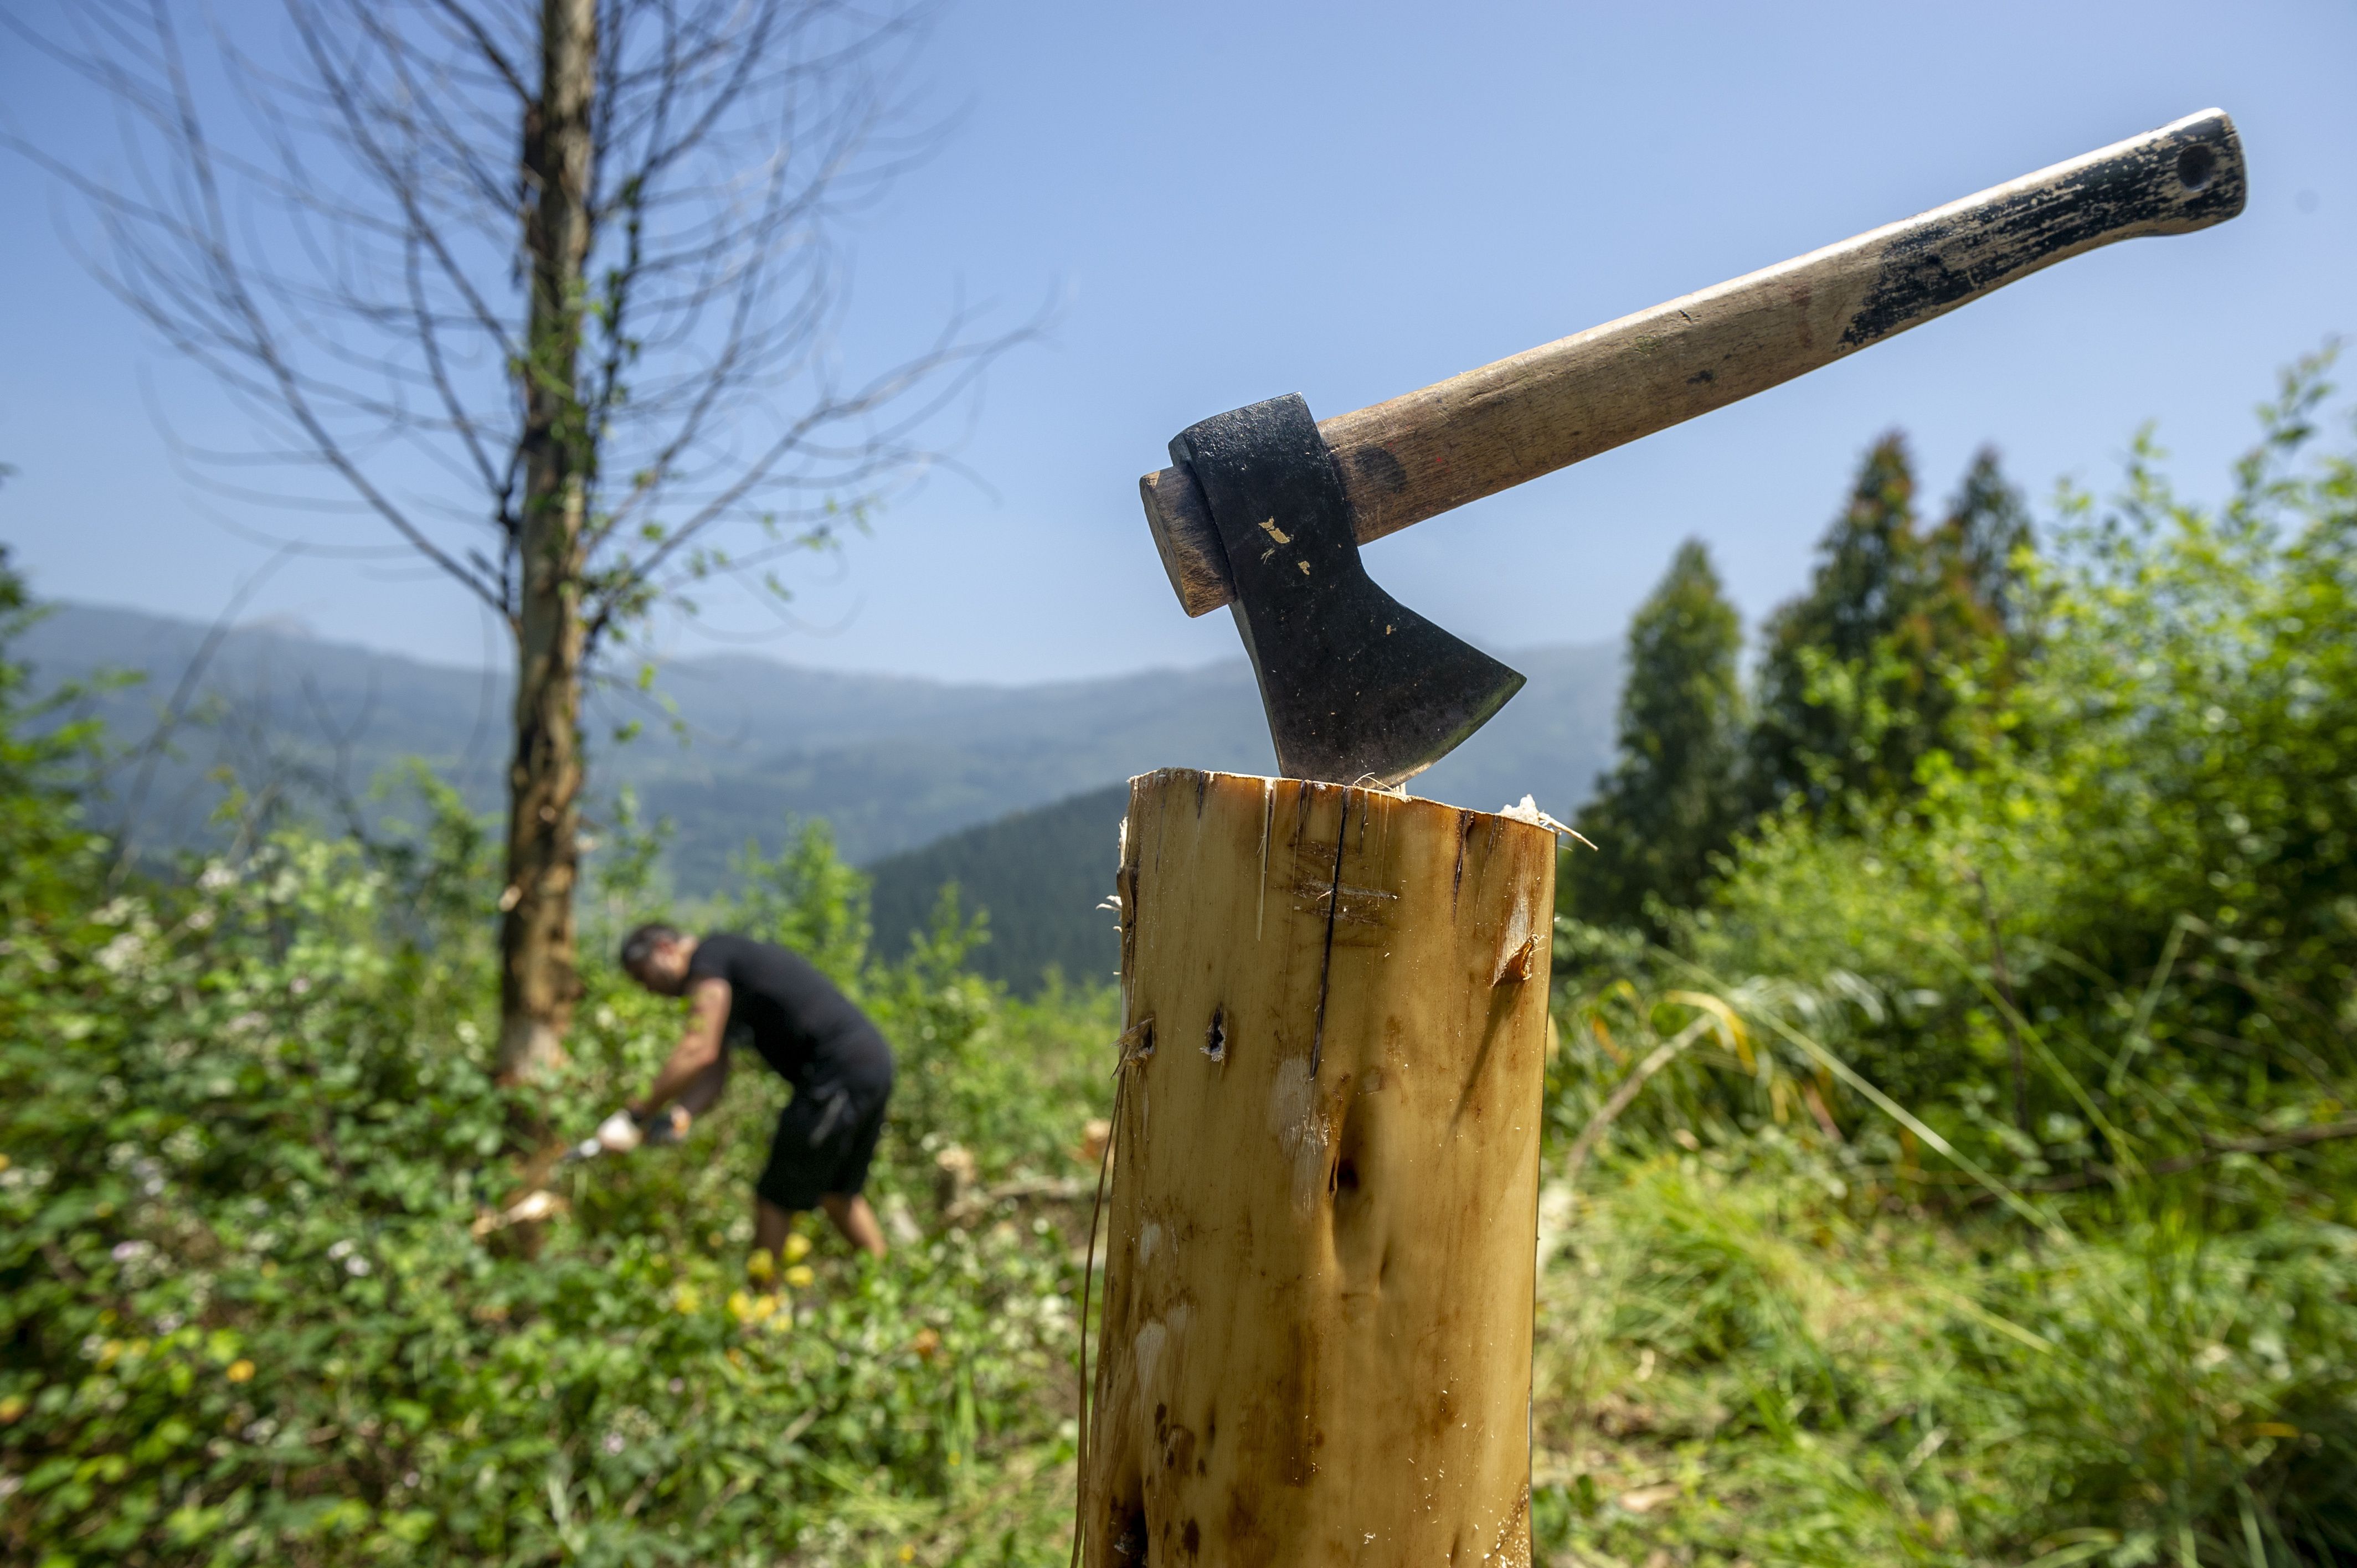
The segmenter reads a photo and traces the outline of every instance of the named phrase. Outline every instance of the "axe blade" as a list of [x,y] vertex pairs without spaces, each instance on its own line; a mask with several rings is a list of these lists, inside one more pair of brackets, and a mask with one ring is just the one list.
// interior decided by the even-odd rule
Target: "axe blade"
[[1487,722],[1524,683],[1518,673],[1402,606],[1365,574],[1340,478],[1303,399],[1288,394],[1191,425],[1169,445],[1174,460],[1193,476],[1217,527],[1235,592],[1232,607],[1258,679],[1281,774],[1332,783],[1396,785],[1429,767]]

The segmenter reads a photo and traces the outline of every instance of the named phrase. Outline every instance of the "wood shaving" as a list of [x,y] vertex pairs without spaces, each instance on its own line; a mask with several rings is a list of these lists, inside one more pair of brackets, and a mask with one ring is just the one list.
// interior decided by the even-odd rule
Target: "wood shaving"
[[1561,837],[1567,837],[1594,850],[1597,846],[1577,831],[1537,807],[1534,795],[1525,794],[1519,803],[1503,807],[1496,814],[1513,820],[1528,822],[1545,828]]

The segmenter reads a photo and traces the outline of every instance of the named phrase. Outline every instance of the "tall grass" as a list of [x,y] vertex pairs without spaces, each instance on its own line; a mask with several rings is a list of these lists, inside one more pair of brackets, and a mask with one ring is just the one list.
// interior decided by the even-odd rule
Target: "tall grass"
[[2345,1561],[2357,1545],[2357,1234],[2337,1221],[2333,1189],[2242,1155],[2171,1176],[2124,1176],[2064,1196],[2018,1192],[1983,1174],[2036,1218],[2026,1221],[1797,1050],[1771,1050],[1772,1024],[1799,1034],[1760,990],[1711,998],[1750,1026],[1746,1036],[1688,1048],[1602,1133],[1593,1121],[1636,1065],[1706,1014],[1690,989],[1647,993],[1625,978],[1573,999],[1552,1084],[1558,1150],[1585,1132],[1608,1153],[1572,1187],[1559,1181],[1547,1192],[1538,1380],[1541,1552],[1565,1562],[2221,1564],[2276,1568]]

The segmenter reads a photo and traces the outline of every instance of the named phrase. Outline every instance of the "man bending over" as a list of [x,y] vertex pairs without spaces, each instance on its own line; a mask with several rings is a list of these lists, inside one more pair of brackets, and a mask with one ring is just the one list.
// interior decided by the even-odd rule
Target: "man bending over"
[[726,1073],[725,1037],[731,1027],[743,1028],[762,1058],[792,1086],[792,1099],[779,1118],[767,1164],[756,1184],[756,1247],[778,1255],[794,1213],[820,1207],[851,1244],[879,1258],[888,1251],[881,1229],[862,1191],[884,1120],[895,1072],[890,1049],[871,1021],[814,967],[783,946],[730,934],[689,935],[662,923],[638,926],[625,940],[620,955],[624,970],[650,993],[689,999],[691,1025],[647,1091],[599,1128],[598,1140],[616,1153],[633,1147],[666,1114],[674,1133],[717,1099]]

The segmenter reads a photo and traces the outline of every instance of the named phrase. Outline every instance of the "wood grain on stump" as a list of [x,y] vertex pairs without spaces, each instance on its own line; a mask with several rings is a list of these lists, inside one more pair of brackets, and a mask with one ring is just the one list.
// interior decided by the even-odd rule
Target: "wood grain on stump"
[[1125,1035],[1114,1149],[1104,1305],[1084,1461],[1082,1522],[1091,1568],[1283,1563],[1527,1564],[1531,1324],[1555,841],[1540,825],[1372,790],[1276,779],[1168,769],[1134,779],[1120,875]]

